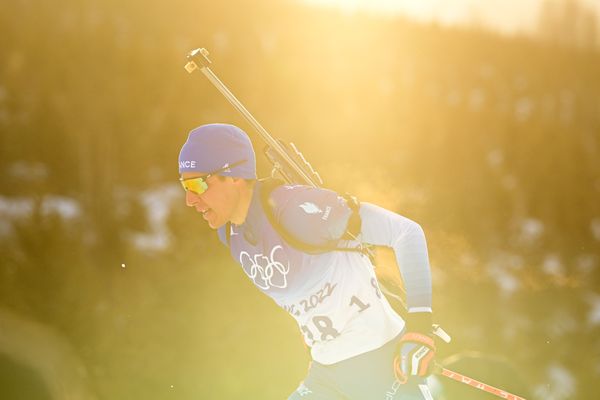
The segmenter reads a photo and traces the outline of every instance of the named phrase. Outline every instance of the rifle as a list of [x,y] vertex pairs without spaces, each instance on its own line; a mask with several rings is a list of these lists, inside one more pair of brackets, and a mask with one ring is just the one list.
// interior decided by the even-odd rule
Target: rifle
[[256,130],[267,145],[264,151],[265,154],[273,166],[271,173],[272,177],[280,176],[287,184],[299,184],[308,185],[316,188],[320,187],[323,183],[322,179],[293,143],[287,144],[279,139],[275,139],[266,130],[250,113],[212,71],[209,67],[211,63],[208,57],[209,53],[205,48],[199,48],[190,52],[187,57],[188,61],[184,68],[190,73],[194,72],[196,69],[200,69],[209,80],[243,116],[252,126]]
[[[208,57],[209,53],[205,48],[198,48],[188,53],[185,69],[190,74],[199,69],[209,80],[257,132],[267,145],[264,149],[264,153],[272,165],[271,176],[274,178],[278,177],[289,184],[300,184],[307,185],[317,188],[322,187],[323,182],[320,176],[293,143],[287,144],[279,139],[275,139],[252,115],[210,68],[211,62]],[[406,313],[406,307],[403,288],[392,281],[387,279],[379,279],[380,288],[394,309],[402,315]],[[372,260],[374,256],[372,247],[362,245]]]

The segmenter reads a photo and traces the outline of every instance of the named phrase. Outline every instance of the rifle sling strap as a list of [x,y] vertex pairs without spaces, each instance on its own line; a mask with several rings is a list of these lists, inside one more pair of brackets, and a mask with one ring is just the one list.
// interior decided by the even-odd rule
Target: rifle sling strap
[[[282,238],[291,246],[307,254],[319,254],[332,251],[358,252],[369,255],[362,246],[347,248],[348,247],[329,246],[325,245],[321,246],[306,243],[297,238],[286,229],[275,217],[273,210],[273,205],[270,200],[270,195],[274,189],[284,184],[283,181],[275,179],[269,179],[261,181],[260,194],[262,207],[270,223]],[[360,233],[361,221],[359,213],[358,213],[360,205],[356,197],[348,195],[346,199],[351,210],[352,214],[349,220],[347,230],[344,234],[341,239],[348,240],[356,236]]]

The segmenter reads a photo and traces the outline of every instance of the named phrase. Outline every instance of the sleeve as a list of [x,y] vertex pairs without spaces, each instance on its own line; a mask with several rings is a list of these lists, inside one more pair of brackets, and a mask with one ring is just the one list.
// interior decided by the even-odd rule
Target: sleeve
[[346,204],[346,201],[335,192],[326,189],[295,185],[286,185],[276,188],[271,195],[270,201],[272,202],[274,215],[277,221],[292,235],[297,239],[307,244],[317,246],[325,246],[336,245],[339,239],[344,233],[352,212]]
[[362,223],[361,232],[361,239],[364,243],[389,247],[393,249],[404,282],[406,293],[406,300],[409,313],[432,312],[432,295],[431,274],[425,235],[419,224],[407,218],[385,209],[369,203],[361,203],[360,214]]

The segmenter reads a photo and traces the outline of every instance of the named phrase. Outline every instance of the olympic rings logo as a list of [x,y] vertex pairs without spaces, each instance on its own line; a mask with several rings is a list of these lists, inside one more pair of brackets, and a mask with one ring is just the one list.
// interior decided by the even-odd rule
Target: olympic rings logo
[[247,252],[243,251],[240,254],[240,262],[246,274],[254,281],[255,285],[264,290],[269,290],[271,287],[282,288],[287,288],[287,279],[286,277],[290,269],[289,261],[287,266],[280,262],[275,260],[275,251],[284,249],[279,245],[274,247],[268,257],[260,253],[252,257]]

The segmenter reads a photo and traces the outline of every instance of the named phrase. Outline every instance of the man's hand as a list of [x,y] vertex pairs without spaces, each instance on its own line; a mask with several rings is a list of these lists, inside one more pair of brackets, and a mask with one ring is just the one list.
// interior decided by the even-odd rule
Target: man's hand
[[394,371],[397,379],[402,383],[406,383],[410,376],[425,377],[431,373],[435,364],[435,344],[430,334],[432,326],[431,319],[431,313],[427,312],[417,312],[407,314],[407,331],[400,339],[396,356],[394,360]]
[[398,351],[394,361],[394,371],[397,379],[402,383],[406,383],[409,377],[414,376],[425,377],[431,373],[434,365],[435,351],[435,345],[433,339],[429,336],[421,333],[411,332],[407,332],[402,337],[398,345]]

